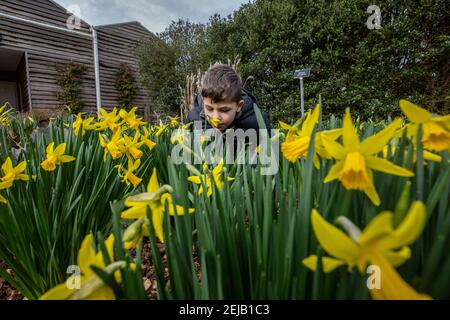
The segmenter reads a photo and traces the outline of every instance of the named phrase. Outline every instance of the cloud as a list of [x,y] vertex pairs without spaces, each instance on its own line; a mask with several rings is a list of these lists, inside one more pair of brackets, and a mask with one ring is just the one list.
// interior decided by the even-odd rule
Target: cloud
[[99,25],[117,23],[131,21],[139,21],[154,33],[161,32],[170,25],[172,20],[184,19],[188,19],[192,22],[207,22],[210,16],[218,12],[222,16],[226,16],[239,9],[240,5],[249,0],[231,0],[223,1],[197,0],[193,1],[185,0],[55,0],[60,4],[66,8],[75,5],[79,6],[81,11],[81,18],[90,24],[95,25]]

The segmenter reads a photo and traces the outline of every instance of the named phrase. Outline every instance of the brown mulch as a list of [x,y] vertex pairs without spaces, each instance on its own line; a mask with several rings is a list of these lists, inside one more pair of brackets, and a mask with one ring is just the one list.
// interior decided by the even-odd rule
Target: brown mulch
[[[16,290],[10,285],[4,279],[0,277],[0,300],[23,300],[24,298],[22,294]],[[2,261],[0,259],[0,269],[6,270],[7,273],[11,275],[12,274],[12,270],[7,268],[6,264]]]
[[[154,269],[151,249],[148,240],[144,241],[143,254],[143,258],[142,260],[144,265],[143,272],[143,276],[144,286],[150,300],[157,300],[157,288],[156,273]],[[16,290],[3,279],[0,276],[0,300],[23,300],[24,296],[20,294],[20,292]],[[158,244],[164,268],[164,275],[165,281],[170,288],[169,274],[167,265],[167,256],[165,252],[165,244]],[[201,282],[201,270],[198,257],[194,250],[194,262],[195,268],[199,277],[199,281]],[[0,260],[0,268],[12,275],[12,270],[7,268],[6,264]]]
[[[152,260],[152,252],[148,240],[144,242],[143,251],[143,262],[144,266],[143,271],[144,279],[144,286],[150,300],[157,300],[157,286],[156,275]],[[168,268],[167,257],[164,244],[158,244],[159,250],[162,257],[162,261],[164,268],[164,279],[170,289],[170,284]],[[198,257],[194,249],[193,251],[194,261],[194,265],[200,284],[201,282],[201,269]]]

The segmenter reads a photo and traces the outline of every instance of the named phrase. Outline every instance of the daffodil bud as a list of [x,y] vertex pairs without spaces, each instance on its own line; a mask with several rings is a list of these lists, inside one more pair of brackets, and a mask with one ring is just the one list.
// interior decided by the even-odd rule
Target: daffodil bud
[[190,164],[186,164],[186,167],[190,173],[191,171],[191,173],[196,176],[200,176],[202,175],[195,167]]
[[123,242],[127,242],[132,241],[137,238],[140,234],[144,223],[144,219],[140,219],[130,225],[125,231],[123,237]]

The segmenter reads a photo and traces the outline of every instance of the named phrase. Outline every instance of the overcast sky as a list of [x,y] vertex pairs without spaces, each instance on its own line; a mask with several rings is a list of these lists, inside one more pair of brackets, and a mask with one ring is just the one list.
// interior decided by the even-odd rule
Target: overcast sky
[[200,22],[205,23],[214,13],[218,13],[224,17],[232,13],[240,7],[241,3],[246,3],[250,0],[223,0],[219,1],[203,0],[102,0],[55,0],[67,9],[72,6],[78,6],[81,11],[81,18],[92,25],[99,25],[117,23],[131,21],[139,21],[151,31],[155,33],[162,32],[165,28],[169,26],[172,20],[187,19],[192,22]]

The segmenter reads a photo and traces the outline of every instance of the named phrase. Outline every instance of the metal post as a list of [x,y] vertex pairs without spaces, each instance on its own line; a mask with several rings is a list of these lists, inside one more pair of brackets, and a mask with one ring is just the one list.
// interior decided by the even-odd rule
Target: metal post
[[294,79],[298,79],[300,80],[300,84],[301,104],[301,110],[302,118],[305,114],[305,110],[304,93],[304,79],[310,77],[311,71],[311,69],[304,69],[302,70],[296,70],[294,74]]
[[92,26],[93,47],[94,51],[94,63],[95,77],[96,99],[97,109],[97,113],[100,114],[100,108],[102,107],[101,94],[100,79],[99,58],[98,36],[96,29]]
[[304,99],[304,79],[302,78],[300,78],[300,83],[301,99],[301,108],[302,118],[305,114],[305,110]]

